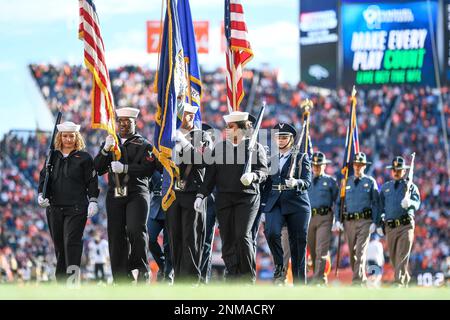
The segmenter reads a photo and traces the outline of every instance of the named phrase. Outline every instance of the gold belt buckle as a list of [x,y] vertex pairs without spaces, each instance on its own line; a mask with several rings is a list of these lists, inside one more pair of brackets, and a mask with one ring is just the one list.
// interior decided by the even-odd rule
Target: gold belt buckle
[[114,196],[115,198],[119,198],[126,197],[128,195],[128,191],[127,186],[123,186],[119,187],[115,187],[114,190]]
[[175,185],[175,190],[182,191],[184,191],[186,187],[186,181],[184,180],[176,180]]
[[398,220],[395,220],[395,225],[396,227],[400,226],[400,220],[396,219]]

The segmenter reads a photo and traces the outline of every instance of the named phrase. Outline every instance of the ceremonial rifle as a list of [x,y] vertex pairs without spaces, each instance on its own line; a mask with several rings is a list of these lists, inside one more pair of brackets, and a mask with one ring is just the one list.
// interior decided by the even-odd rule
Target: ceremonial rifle
[[408,179],[406,192],[404,198],[405,199],[410,199],[411,197],[412,190],[411,189],[413,181],[414,168],[415,156],[415,151],[411,156],[411,163],[410,168],[408,174]]
[[248,158],[245,164],[243,174],[251,172],[251,168],[253,152],[254,150],[255,152],[255,148],[257,141],[259,131],[262,121],[266,105],[266,102],[264,101],[258,115],[255,126],[253,129],[252,135],[248,146],[249,154]]
[[55,141],[56,135],[58,131],[57,126],[60,122],[61,121],[62,113],[59,109],[58,112],[55,124],[53,130],[52,136],[50,140],[50,144],[48,150],[45,165],[45,177],[42,192],[42,196],[44,200],[47,197],[48,185],[49,178],[52,170],[52,159],[54,154],[55,148]]

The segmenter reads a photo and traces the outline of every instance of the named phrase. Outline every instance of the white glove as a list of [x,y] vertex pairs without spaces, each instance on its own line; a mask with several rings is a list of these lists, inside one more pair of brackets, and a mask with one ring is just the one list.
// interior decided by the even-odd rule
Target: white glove
[[265,223],[265,213],[261,213],[260,223]]
[[288,188],[295,188],[299,183],[300,182],[296,179],[292,177],[290,178],[285,180],[285,183]]
[[332,227],[332,231],[335,232],[340,231],[338,230],[344,231],[344,227],[342,223],[340,221],[336,221],[333,225]]
[[49,206],[50,205],[49,201],[50,200],[46,198],[44,199],[41,192],[40,194],[39,192],[38,199],[38,203],[40,207],[45,208]]
[[404,198],[401,202],[401,206],[402,208],[407,209],[412,205],[412,201],[410,199],[406,198]]
[[115,145],[115,141],[114,136],[110,135],[108,135],[105,141],[105,144],[103,148],[106,152],[109,152],[111,148]]
[[197,212],[202,212],[204,201],[205,198],[199,197],[197,197],[194,203],[194,210]]
[[381,227],[377,227],[376,231],[379,236],[384,236],[383,228]]
[[88,218],[91,218],[98,213],[98,206],[97,202],[94,201],[90,201],[88,207]]
[[245,186],[249,186],[255,179],[256,181],[256,175],[254,173],[250,172],[242,175],[240,179],[241,183]]
[[377,228],[375,223],[371,223],[370,227],[369,228],[369,234],[371,234],[375,232]]
[[187,138],[185,137],[187,136],[180,131],[178,129],[176,132],[176,142],[180,143],[182,147],[184,147],[189,144],[189,142]]
[[114,173],[122,173],[124,170],[124,166],[121,162],[117,161],[112,161],[111,164],[111,168]]

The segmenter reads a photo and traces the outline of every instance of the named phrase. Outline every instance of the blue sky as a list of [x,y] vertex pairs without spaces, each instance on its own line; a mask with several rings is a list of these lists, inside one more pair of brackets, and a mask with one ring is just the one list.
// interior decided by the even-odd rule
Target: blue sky
[[[32,113],[45,114],[45,110],[38,111],[28,110],[33,103],[27,95],[32,84],[25,83],[26,65],[30,63],[59,63],[65,61],[76,64],[82,64],[82,42],[77,39],[78,19],[78,0],[0,0],[0,130],[0,134],[12,126],[3,119],[19,114],[28,114],[15,122],[17,127],[26,128],[38,121],[32,117]],[[250,41],[255,54],[254,59],[247,66],[251,68],[258,68],[265,64],[280,70],[280,79],[292,82],[298,81],[298,0],[243,0]],[[157,54],[150,55],[146,51],[146,20],[160,20],[162,0],[94,0],[100,19],[102,35],[105,43],[107,64],[110,68],[129,63],[142,65],[152,69],[156,68]],[[200,63],[206,70],[225,65],[225,57],[220,51],[220,25],[223,18],[223,0],[190,0],[193,20],[210,20],[210,54],[198,56]],[[49,124],[41,124],[45,127]]]

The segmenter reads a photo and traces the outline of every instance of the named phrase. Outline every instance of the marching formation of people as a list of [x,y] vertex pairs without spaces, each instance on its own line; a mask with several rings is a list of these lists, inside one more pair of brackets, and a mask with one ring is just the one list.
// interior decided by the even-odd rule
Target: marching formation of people
[[[421,204],[417,186],[405,178],[407,166],[403,157],[397,156],[390,165],[393,180],[385,183],[380,192],[376,180],[364,172],[369,162],[363,152],[356,153],[353,162],[354,175],[348,179],[345,188],[346,197],[337,197],[338,191],[336,179],[325,174],[326,158],[322,151],[310,155],[300,150],[305,132],[296,140],[297,132],[291,124],[279,123],[273,128],[278,152],[268,159],[267,150],[256,141],[261,121],[256,124],[250,120],[247,112],[234,111],[224,116],[226,139],[213,144],[210,134],[194,126],[194,117],[198,108],[184,102],[180,127],[176,134],[176,144],[173,152],[174,160],[179,167],[179,173],[172,187],[176,197],[162,218],[158,218],[161,205],[161,175],[164,171],[149,142],[135,131],[139,109],[128,107],[117,109],[118,136],[108,135],[94,160],[84,149],[84,142],[79,132],[80,126],[71,122],[56,124],[55,152],[50,158],[50,176],[46,166],[41,172],[38,201],[40,206],[47,209],[47,217],[57,259],[56,275],[59,280],[71,274],[72,267],[80,267],[82,248],[81,240],[86,221],[98,212],[98,175],[109,174],[109,185],[106,202],[108,225],[109,252],[114,282],[130,281],[149,282],[151,275],[148,264],[149,250],[155,254],[162,275],[171,281],[197,284],[203,280],[202,263],[206,234],[207,205],[213,205],[222,241],[222,257],[225,263],[227,281],[254,283],[256,279],[256,255],[252,230],[259,211],[265,215],[264,231],[275,264],[274,283],[283,284],[287,272],[282,243],[282,228],[286,226],[294,284],[306,284],[306,249],[309,241],[313,265],[315,282],[326,284],[325,266],[332,231],[344,231],[348,242],[354,284],[366,283],[366,255],[371,233],[386,233],[397,284],[407,285],[409,281],[408,262],[413,240],[414,214]],[[148,230],[158,235],[163,228],[166,235],[164,254],[154,240],[149,244]],[[151,200],[157,208],[148,225]],[[114,151],[117,139],[122,157],[118,160]],[[215,201],[207,201],[213,192]]]
[[[306,284],[306,247],[309,247],[314,269],[314,282],[327,283],[325,268],[333,232],[343,231],[350,250],[350,259],[354,284],[364,283],[367,248],[371,234],[386,235],[390,260],[395,270],[395,282],[404,286],[409,282],[408,265],[414,237],[415,213],[420,207],[419,189],[407,179],[406,155],[396,156],[389,167],[392,179],[379,186],[377,178],[364,174],[369,158],[362,152],[355,155],[353,163],[354,175],[347,180],[344,212],[340,213],[341,201],[337,179],[325,173],[326,165],[331,162],[318,150],[311,155],[293,152],[299,124],[283,122],[275,124],[277,153],[269,155],[264,147],[258,143],[253,149],[248,149],[254,127],[247,112],[235,112],[222,117],[226,127],[225,141],[213,141],[207,131],[193,125],[194,107],[185,103],[182,124],[176,135],[178,153],[185,163],[180,164],[180,176],[173,187],[177,198],[166,213],[160,208],[162,168],[148,141],[137,133],[139,109],[129,108],[117,108],[118,137],[108,136],[94,159],[83,151],[84,144],[79,125],[67,121],[58,126],[60,141],[53,158],[53,168],[47,197],[38,196],[39,205],[46,208],[50,231],[57,257],[57,279],[64,278],[70,266],[79,266],[82,249],[81,238],[88,218],[92,218],[98,210],[99,193],[97,177],[108,173],[109,188],[106,197],[109,249],[114,282],[133,280],[146,282],[150,279],[147,253],[151,252],[158,265],[160,278],[170,281],[196,283],[200,281],[207,282],[211,258],[210,250],[214,225],[217,220],[222,241],[222,256],[225,263],[227,281],[242,281],[252,283],[256,280],[256,257],[254,227],[262,214],[264,218],[264,231],[274,262],[274,283],[284,283],[287,271],[282,243],[282,229],[286,230],[291,260],[294,284]],[[194,163],[185,160],[195,158],[196,153],[216,159],[214,163]],[[119,161],[115,160],[112,149],[117,138],[122,156]],[[164,249],[160,248],[154,239],[163,230],[164,236]],[[245,163],[251,157],[252,161],[251,172],[244,172]],[[229,158],[238,157],[241,149],[244,156],[241,162],[237,158],[229,164]],[[41,175],[39,193],[45,178]],[[293,161],[296,166],[292,175],[291,168]],[[57,216],[52,214],[59,211],[63,213]]]

